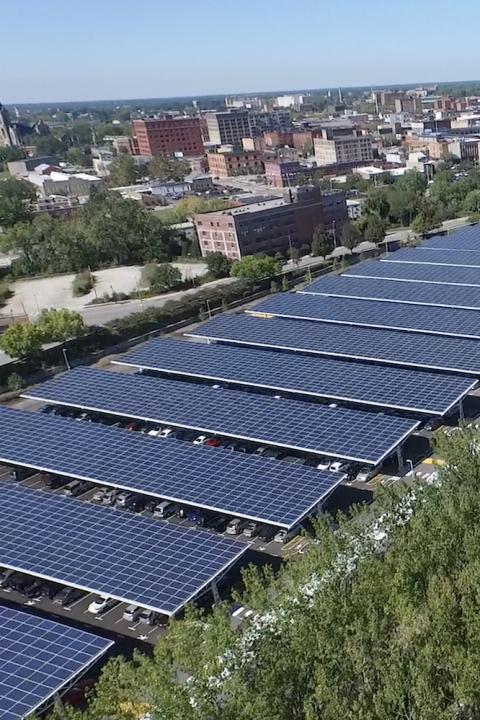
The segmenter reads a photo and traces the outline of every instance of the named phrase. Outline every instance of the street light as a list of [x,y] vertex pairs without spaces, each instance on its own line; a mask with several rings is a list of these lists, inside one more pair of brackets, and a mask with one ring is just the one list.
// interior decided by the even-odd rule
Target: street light
[[69,360],[68,361],[67,350],[64,348],[62,348],[62,351],[66,367],[69,372],[71,370],[71,366]]
[[410,469],[408,473],[406,474],[414,474],[414,466],[412,460],[407,458],[406,461]]

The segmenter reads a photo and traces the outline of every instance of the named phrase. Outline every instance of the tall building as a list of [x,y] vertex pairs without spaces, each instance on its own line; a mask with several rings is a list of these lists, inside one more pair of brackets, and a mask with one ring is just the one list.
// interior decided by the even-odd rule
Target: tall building
[[289,198],[275,198],[225,210],[194,215],[194,220],[203,257],[212,252],[221,252],[232,260],[259,253],[273,254],[277,252],[285,252],[292,248],[311,244],[314,230],[318,224],[339,229],[347,219],[347,210],[344,192],[322,193],[318,188],[311,186],[303,186],[289,192]]
[[231,176],[247,174],[262,174],[264,169],[260,153],[256,151],[246,151],[239,149],[233,149],[228,151],[212,152],[207,154],[208,167],[211,174],[215,176]]
[[372,161],[373,159],[373,150],[371,137],[357,134],[354,131],[349,134],[328,137],[328,132],[322,131],[321,136],[313,138],[314,145],[315,157],[318,167],[335,165],[350,166]]
[[176,118],[168,117],[163,119],[155,118],[150,118],[134,120],[132,124],[134,137],[138,148],[138,154],[154,156],[171,156],[177,153],[181,153],[185,156],[202,156],[204,151],[199,118],[181,117]]
[[252,137],[252,130],[250,116],[248,110],[231,110],[233,111],[209,112],[205,114],[209,139],[210,143],[221,145],[227,144],[235,146],[242,146],[242,138]]
[[0,103],[0,147],[13,147],[21,144],[14,127],[11,122],[8,110]]

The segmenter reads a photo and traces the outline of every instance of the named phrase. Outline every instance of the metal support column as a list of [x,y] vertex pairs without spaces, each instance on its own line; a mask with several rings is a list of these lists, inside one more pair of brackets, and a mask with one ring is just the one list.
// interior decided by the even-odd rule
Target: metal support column
[[464,402],[460,401],[458,406],[459,414],[459,418],[462,422],[465,418],[463,403]]
[[396,451],[399,474],[403,475],[406,469],[405,467],[402,449],[402,446],[398,446]]
[[221,600],[217,585],[216,580],[211,581],[211,589],[215,605],[216,604],[220,604]]

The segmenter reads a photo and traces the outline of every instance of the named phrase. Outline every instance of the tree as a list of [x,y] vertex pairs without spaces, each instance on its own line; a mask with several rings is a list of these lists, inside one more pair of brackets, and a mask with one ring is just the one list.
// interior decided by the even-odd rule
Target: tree
[[86,167],[90,166],[92,162],[89,154],[88,157],[81,148],[77,147],[73,147],[68,149],[65,155],[65,158],[68,163],[79,166]]
[[119,187],[133,185],[140,178],[140,174],[131,155],[123,154],[115,158],[112,162],[109,168],[109,183],[111,187]]
[[191,169],[190,165],[187,161],[179,160],[171,160],[158,155],[152,159],[148,165],[148,175],[151,177],[166,181],[183,181],[186,175],[190,173]]
[[318,224],[314,230],[311,250],[312,256],[318,256],[325,257],[332,252],[334,245],[333,239],[330,233],[329,234],[324,225]]
[[142,272],[141,281],[143,286],[148,286],[151,291],[160,293],[167,291],[181,283],[182,277],[180,270],[172,265],[168,264],[159,264],[151,263],[144,266]]
[[387,226],[385,220],[375,214],[372,214],[367,216],[363,232],[364,240],[379,244],[385,238],[386,226]]
[[62,342],[66,340],[81,336],[85,331],[85,324],[81,315],[77,312],[66,309],[44,309],[40,314],[36,323],[36,328],[41,338],[43,343],[56,342]]
[[436,205],[431,198],[425,198],[421,203],[418,214],[414,219],[411,225],[413,230],[418,234],[423,234],[435,228],[440,224],[442,217]]
[[226,277],[231,274],[230,273],[232,263],[222,252],[212,252],[205,257],[208,273],[214,279]]
[[37,355],[40,351],[42,347],[42,338],[37,326],[29,322],[10,325],[0,337],[0,348],[12,358],[18,358],[31,357]]
[[388,191],[376,189],[369,193],[363,207],[365,214],[376,214],[381,218],[385,219],[389,216],[390,210],[389,196]]
[[0,226],[6,227],[10,227],[19,222],[29,220],[31,216],[30,208],[30,204],[36,197],[36,193],[32,186],[23,181],[12,178],[0,181]]
[[234,262],[231,269],[231,275],[238,278],[248,280],[253,280],[267,278],[277,274],[281,271],[280,265],[273,257],[262,255],[250,255]]
[[480,189],[476,189],[470,191],[465,198],[463,205],[463,210],[468,213],[473,213],[480,214]]
[[294,263],[297,265],[299,264],[300,256],[300,252],[299,248],[295,247],[291,247],[289,251],[289,259]]
[[361,235],[359,229],[352,223],[348,222],[343,225],[341,237],[341,241],[343,246],[351,250],[361,241]]

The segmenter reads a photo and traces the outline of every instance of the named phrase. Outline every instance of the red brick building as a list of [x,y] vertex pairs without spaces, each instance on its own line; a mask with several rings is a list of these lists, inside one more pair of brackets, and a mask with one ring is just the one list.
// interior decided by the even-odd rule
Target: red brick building
[[156,156],[171,156],[175,153],[182,153],[186,156],[204,156],[204,149],[199,119],[183,117],[176,118],[168,117],[164,119],[152,118],[133,120],[133,132],[138,148],[138,154]]
[[256,151],[249,152],[238,149],[226,152],[208,153],[207,156],[209,170],[212,175],[217,176],[230,176],[244,174],[262,174],[264,168],[260,153]]

